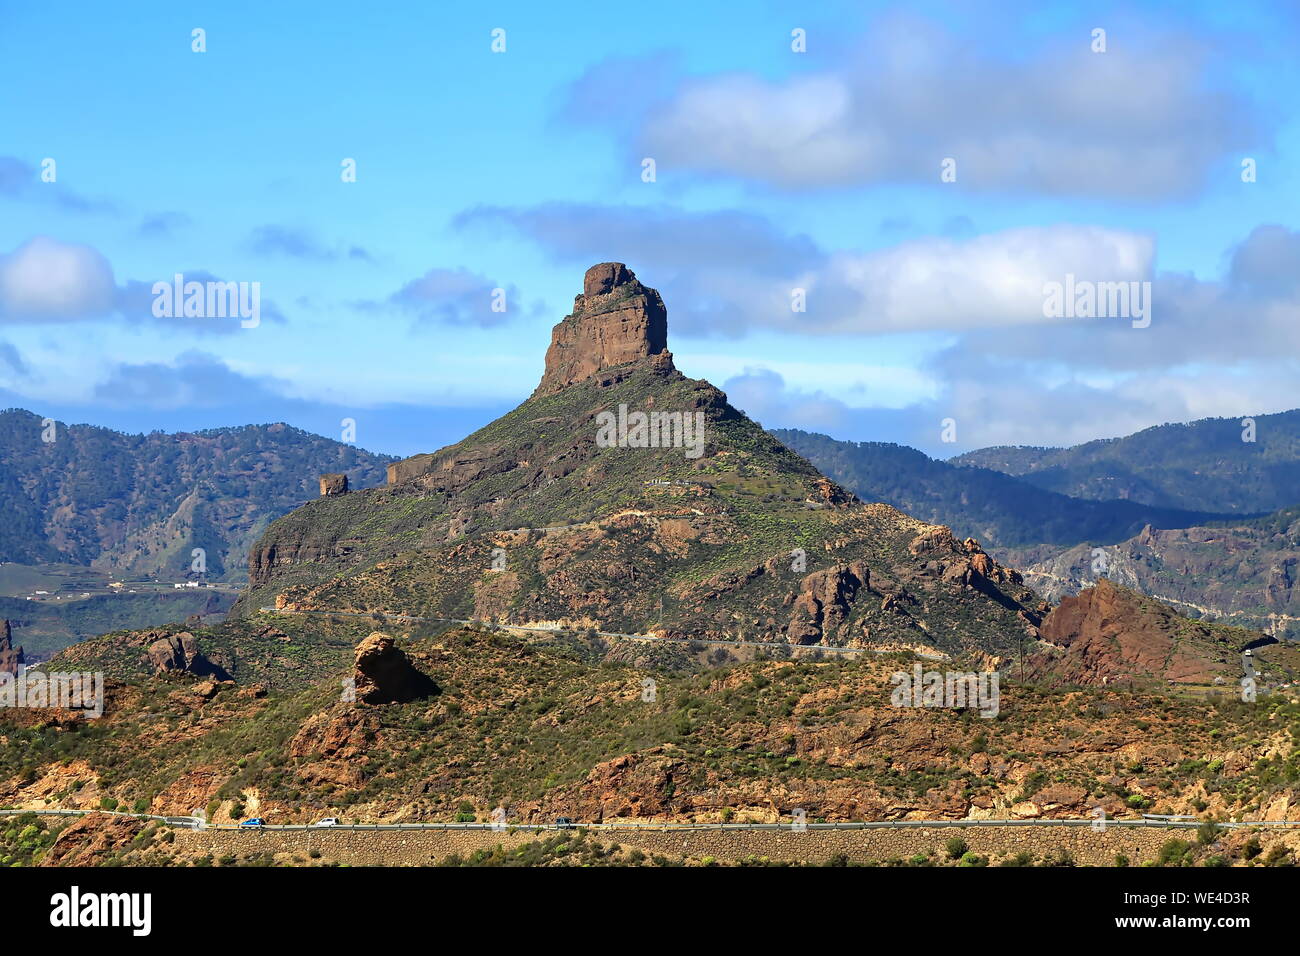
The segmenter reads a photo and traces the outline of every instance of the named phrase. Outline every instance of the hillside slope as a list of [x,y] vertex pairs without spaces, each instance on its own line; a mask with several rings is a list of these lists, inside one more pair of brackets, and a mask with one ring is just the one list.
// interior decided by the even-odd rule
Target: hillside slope
[[[760,661],[688,675],[589,661],[472,627],[429,636],[396,635],[396,646],[435,687],[428,697],[374,706],[340,699],[340,678],[352,673],[352,655],[342,648],[333,670],[292,689],[216,682],[175,673],[111,682],[104,718],[90,723],[7,709],[0,717],[9,746],[0,750],[0,800],[10,807],[97,807],[106,800],[156,813],[187,814],[199,807],[220,824],[254,814],[276,824],[338,816],[361,822],[488,820],[494,807],[505,806],[510,821],[549,822],[562,815],[583,822],[623,820],[788,822],[797,807],[812,821],[1085,817],[1098,805],[1114,818],[1141,811],[1280,818],[1300,798],[1290,736],[1300,728],[1300,705],[1277,694],[1246,707],[1231,694],[1200,700],[1110,687],[1051,692],[1009,683],[1003,687],[998,720],[983,720],[967,710],[893,707],[891,674],[911,666],[903,657],[818,662]],[[269,621],[271,644],[297,624],[284,614]],[[658,689],[651,701],[642,693],[648,678]]]

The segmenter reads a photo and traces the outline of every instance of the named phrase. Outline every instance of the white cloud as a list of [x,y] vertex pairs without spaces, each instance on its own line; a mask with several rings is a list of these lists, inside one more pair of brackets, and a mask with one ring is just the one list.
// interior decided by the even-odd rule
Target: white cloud
[[1106,53],[1090,52],[1087,30],[1067,31],[1057,42],[1029,49],[1024,57],[998,58],[991,44],[974,43],[920,18],[896,14],[876,22],[853,54],[831,69],[774,80],[738,72],[683,79],[674,94],[649,111],[630,149],[637,156],[655,156],[661,172],[679,169],[793,188],[900,182],[938,185],[941,160],[956,158],[959,189],[1153,199],[1192,194],[1202,186],[1215,163],[1242,147],[1260,144],[1251,104],[1235,92],[1215,87],[1206,50],[1187,36],[1150,35],[1130,24],[1118,29]]
[[44,236],[36,236],[11,253],[0,258],[0,319],[12,322],[70,321],[103,314],[112,309],[116,290],[112,269],[106,258],[90,246],[67,243]]
[[[822,331],[844,332],[992,328],[1020,324],[1064,321],[1043,317],[1044,283],[1064,281],[1067,274],[1094,281],[1128,281],[1150,279],[1155,255],[1155,239],[1145,235],[1096,227],[1060,225],[1006,230],[963,240],[935,237],[902,243],[881,251],[834,254],[825,266],[799,278],[808,285],[808,309],[813,323]],[[821,314],[817,295],[824,286],[832,288],[834,302],[843,302],[843,290],[854,292],[858,305],[852,313]]]

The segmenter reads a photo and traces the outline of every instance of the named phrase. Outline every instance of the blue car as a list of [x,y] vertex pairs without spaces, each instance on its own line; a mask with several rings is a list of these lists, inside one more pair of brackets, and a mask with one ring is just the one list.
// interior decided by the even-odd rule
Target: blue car
[[266,825],[264,820],[261,818],[252,818],[242,822],[239,827],[263,827]]

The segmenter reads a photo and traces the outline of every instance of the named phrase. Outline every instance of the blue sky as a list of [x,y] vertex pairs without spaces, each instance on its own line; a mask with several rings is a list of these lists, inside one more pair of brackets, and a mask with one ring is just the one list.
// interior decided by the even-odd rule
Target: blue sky
[[[990,443],[1069,444],[1171,421],[1295,408],[1300,306],[1296,97],[1300,19],[1288,3],[992,4],[750,4],[666,3],[620,12],[595,4],[207,4],[23,4],[0,0],[0,404],[140,432],[283,420],[337,438],[342,418],[356,419],[358,445],[401,455],[437,448],[514,406],[536,386],[551,326],[567,312],[588,264],[620,259],[664,295],[678,368],[716,383],[764,425],[806,427],[846,439],[902,441],[942,457]],[[256,329],[150,315],[148,287],[175,274],[260,283],[264,318]],[[1098,281],[1151,281],[1152,325],[1139,330],[1122,318],[1044,318],[1041,286],[1068,273]],[[807,312],[790,311],[790,289],[806,289]],[[507,312],[490,311],[492,289],[506,289]],[[940,182],[943,159],[956,159],[956,182]],[[956,420],[957,442],[941,442],[944,418]],[[192,29],[204,29],[207,52],[192,52]],[[793,29],[806,31],[806,53],[791,50]],[[655,182],[642,181],[643,158],[656,160]],[[1245,157],[1256,162],[1256,182],[1241,181]],[[356,160],[356,182],[340,179],[346,158]],[[1105,52],[1091,49],[1096,27],[1106,30]],[[44,160],[55,160],[56,181],[41,181]],[[495,28],[505,30],[505,52],[491,50]]]

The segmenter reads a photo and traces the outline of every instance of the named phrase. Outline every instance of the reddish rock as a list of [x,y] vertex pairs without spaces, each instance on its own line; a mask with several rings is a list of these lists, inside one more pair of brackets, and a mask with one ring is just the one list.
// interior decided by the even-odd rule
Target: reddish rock
[[801,644],[821,643],[826,636],[836,631],[849,615],[859,591],[870,587],[870,573],[864,561],[854,561],[809,574],[802,580],[800,591],[794,602],[789,634],[791,642]]
[[546,354],[545,372],[534,395],[552,394],[569,385],[586,380],[598,372],[654,356],[662,356],[655,365],[662,371],[672,370],[671,356],[667,351],[667,318],[665,306],[658,292],[641,284],[623,263],[601,263],[590,268],[584,278],[584,292],[576,297],[573,312],[553,328],[551,344]]
[[1057,649],[1028,657],[1026,666],[1036,678],[1078,684],[1100,685],[1133,679],[1208,684],[1218,675],[1234,681],[1241,673],[1237,647],[1209,625],[1183,617],[1167,606],[1102,578],[1092,587],[1073,597],[1067,597],[1041,622],[1040,638]]

